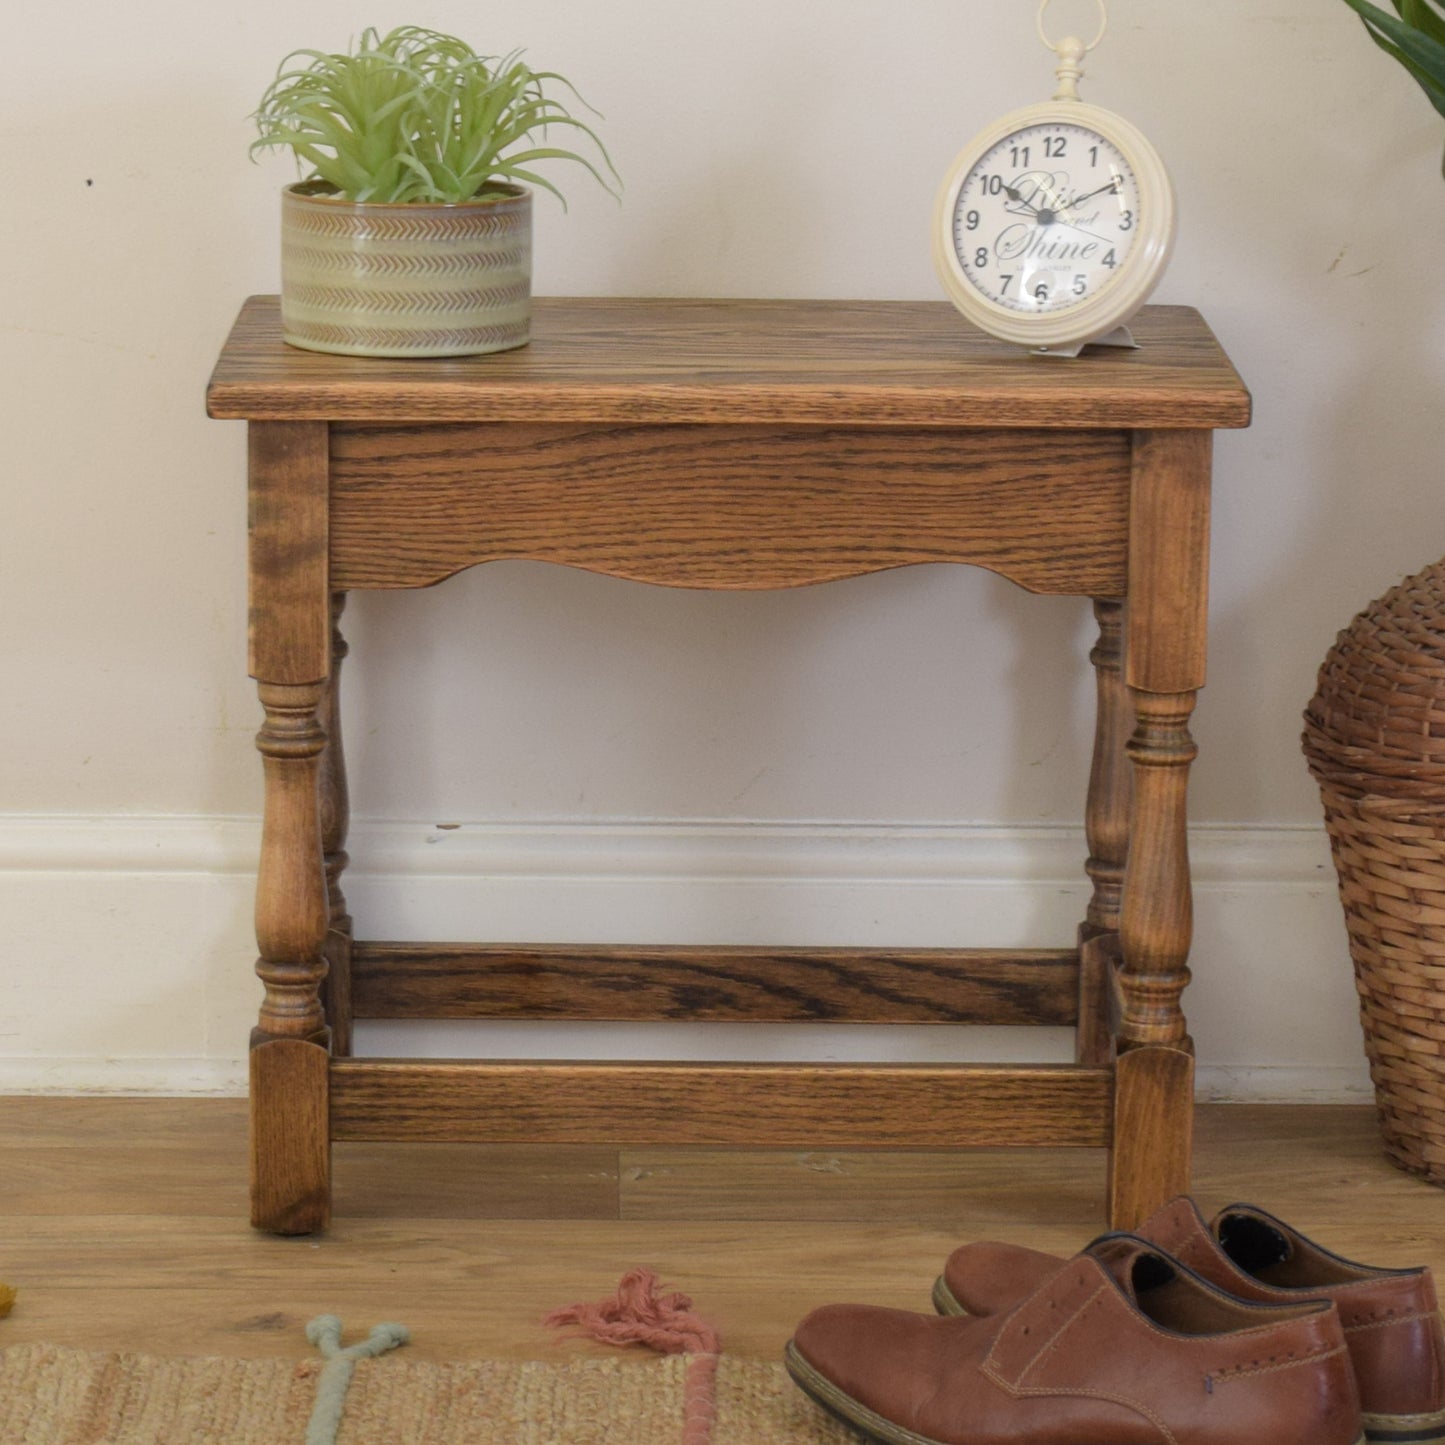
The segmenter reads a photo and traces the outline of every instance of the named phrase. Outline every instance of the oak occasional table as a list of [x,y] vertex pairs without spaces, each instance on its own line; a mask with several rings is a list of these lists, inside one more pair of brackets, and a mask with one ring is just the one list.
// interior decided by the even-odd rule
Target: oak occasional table
[[[275,297],[246,303],[209,384],[209,414],[249,422],[251,673],[259,684],[266,802],[255,910],[264,998],[251,1043],[252,1223],[278,1233],[308,1233],[328,1223],[332,1139],[655,1143],[797,1147],[1099,1146],[1110,1150],[1108,1215],[1116,1227],[1131,1226],[1190,1179],[1193,1055],[1181,1004],[1192,927],[1185,812],[1192,708],[1203,680],[1212,430],[1248,425],[1251,399],[1200,316],[1188,307],[1147,307],[1134,328],[1143,348],[1070,362],[1026,356],[972,331],[946,303],[539,300],[530,347],[496,355],[444,361],[373,361],[309,353],[282,344]],[[349,590],[426,587],[478,562],[532,558],[667,586],[747,590],[808,585],[904,565],[949,562],[986,566],[1031,591],[1090,598],[1098,620],[1096,737],[1085,811],[1091,901],[1073,944],[1049,950],[529,946],[355,941],[342,891],[348,806],[337,702],[341,608]],[[430,1061],[352,1057],[355,1018],[922,1022],[1075,1025],[1076,1063],[1026,1066]]]

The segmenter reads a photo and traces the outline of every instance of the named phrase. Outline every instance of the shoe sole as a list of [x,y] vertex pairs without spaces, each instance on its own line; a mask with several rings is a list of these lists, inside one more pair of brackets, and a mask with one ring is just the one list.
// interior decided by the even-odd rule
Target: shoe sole
[[[890,1422],[839,1389],[805,1360],[790,1340],[784,1354],[786,1368],[794,1381],[811,1399],[829,1414],[867,1439],[882,1445],[947,1445],[931,1437],[926,1437]],[[1362,1435],[1355,1445],[1367,1445],[1367,1437]]]
[[[1364,1417],[1365,1433],[1363,1439],[1371,1445],[1429,1445],[1433,1442],[1445,1441],[1445,1411],[1430,1414],[1398,1416],[1366,1413]],[[932,1301],[937,1313],[944,1316],[965,1316],[970,1314],[951,1292],[944,1278],[940,1275],[933,1286]]]
[[1384,1415],[1367,1413],[1364,1418],[1366,1440],[1377,1445],[1421,1445],[1425,1442],[1445,1442],[1445,1411],[1416,1415]]
[[937,1313],[944,1316],[963,1316],[969,1313],[959,1302],[951,1292],[943,1276],[939,1276],[935,1282],[932,1293],[932,1302]]
[[883,1445],[944,1445],[944,1443],[908,1430],[885,1419],[842,1391],[810,1365],[790,1340],[784,1352],[785,1365],[794,1382],[822,1409],[867,1439]]

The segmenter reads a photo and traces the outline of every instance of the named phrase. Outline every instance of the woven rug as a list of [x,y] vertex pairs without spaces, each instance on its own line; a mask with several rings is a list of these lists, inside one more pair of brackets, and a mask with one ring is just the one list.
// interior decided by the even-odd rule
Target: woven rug
[[[433,1364],[408,1361],[404,1351],[357,1363],[336,1445],[618,1445],[675,1445],[698,1437],[697,1422],[685,1420],[685,1379],[696,1357],[618,1357],[549,1362],[484,1362]],[[0,1443],[38,1445],[302,1445],[315,1398],[321,1359],[162,1358],[138,1354],[94,1353],[43,1345],[0,1349]],[[717,1365],[714,1418],[704,1434],[715,1445],[857,1445],[856,1437],[821,1414],[791,1382],[779,1363],[722,1356]]]

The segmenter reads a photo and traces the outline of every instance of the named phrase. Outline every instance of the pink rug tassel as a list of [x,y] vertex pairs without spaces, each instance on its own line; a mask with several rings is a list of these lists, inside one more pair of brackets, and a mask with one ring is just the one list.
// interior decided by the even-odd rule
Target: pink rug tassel
[[593,1303],[580,1303],[557,1309],[546,1316],[543,1324],[555,1328],[572,1327],[573,1334],[620,1346],[639,1344],[664,1354],[692,1355],[687,1367],[684,1388],[684,1429],[682,1445],[710,1445],[716,1414],[716,1381],[720,1340],[713,1326],[693,1310],[692,1298],[679,1292],[662,1294],[658,1275],[644,1267],[624,1274],[613,1297]]

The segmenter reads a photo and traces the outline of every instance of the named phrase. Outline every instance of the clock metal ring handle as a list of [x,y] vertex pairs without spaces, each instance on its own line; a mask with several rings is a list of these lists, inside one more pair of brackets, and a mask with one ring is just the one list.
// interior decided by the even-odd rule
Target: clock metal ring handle
[[[1049,38],[1045,28],[1045,15],[1053,0],[1041,0],[1037,16],[1038,33],[1046,48],[1058,54],[1062,54],[1061,45],[1067,42],[1056,43]],[[1083,46],[1080,56],[1086,54],[1097,46],[1103,38],[1107,29],[1108,19],[1105,0],[1096,0],[1100,15],[1099,29],[1093,39]]]

